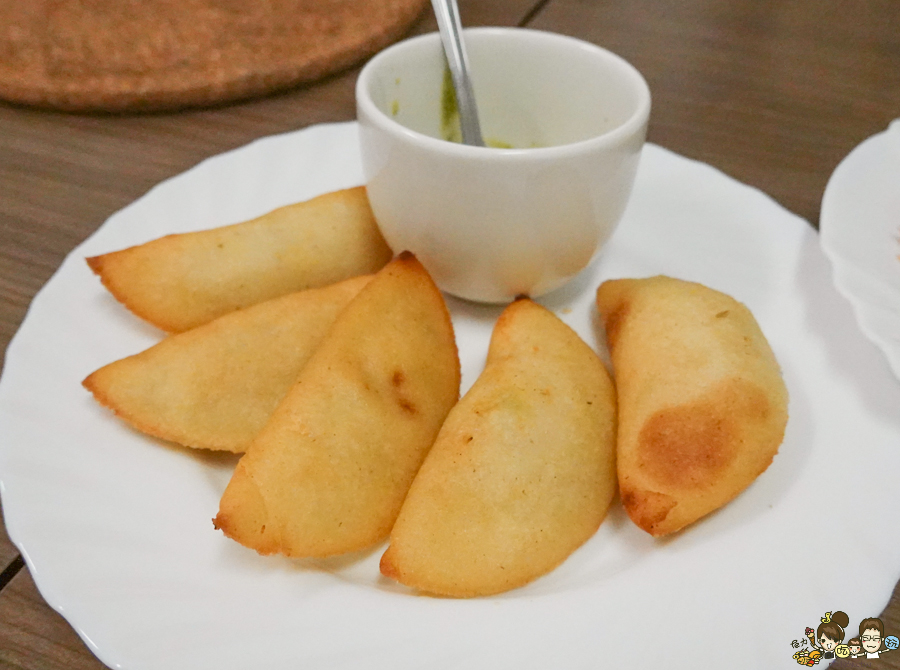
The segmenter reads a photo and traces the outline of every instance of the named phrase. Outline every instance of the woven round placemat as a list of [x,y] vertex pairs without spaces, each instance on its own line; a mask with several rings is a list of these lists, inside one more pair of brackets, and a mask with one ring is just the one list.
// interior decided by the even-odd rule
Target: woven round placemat
[[355,64],[402,36],[421,12],[427,0],[0,0],[0,98],[17,103],[75,111],[122,111],[155,110],[208,105],[260,95],[317,79]]

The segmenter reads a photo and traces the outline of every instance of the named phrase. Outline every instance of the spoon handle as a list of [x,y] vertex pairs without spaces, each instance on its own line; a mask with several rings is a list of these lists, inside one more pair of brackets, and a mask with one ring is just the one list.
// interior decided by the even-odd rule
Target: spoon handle
[[456,0],[432,0],[432,5],[435,13],[443,46],[455,91],[460,120],[462,139],[465,144],[485,147],[481,132],[477,109],[469,72],[469,65],[462,38],[462,29]]

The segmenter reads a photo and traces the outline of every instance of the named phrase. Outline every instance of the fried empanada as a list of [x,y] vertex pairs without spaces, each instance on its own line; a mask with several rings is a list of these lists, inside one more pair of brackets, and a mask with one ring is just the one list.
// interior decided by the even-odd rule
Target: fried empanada
[[242,458],[222,498],[214,524],[229,537],[264,554],[279,553],[297,557],[326,556],[364,549],[387,537],[409,487],[449,411],[459,396],[460,368],[450,317],[442,296],[421,264],[407,252],[384,268],[344,310],[262,432]]
[[493,594],[523,585],[552,570],[597,530],[615,493],[615,393],[611,379],[600,359],[573,331],[549,311],[525,298],[506,308],[495,326],[485,369],[466,396],[452,410],[412,486],[391,534],[390,545],[381,560],[381,572],[407,585],[436,594],[465,597]]
[[615,376],[619,409],[618,438],[618,474],[621,497],[628,514],[637,525],[655,537],[675,532],[732,500],[769,466],[783,439],[787,418],[788,394],[775,356],[749,309],[732,298],[700,284],[660,276],[646,279],[623,279],[604,282],[597,291],[597,303],[605,325]]
[[250,221],[192,233],[169,235],[141,245],[87,259],[88,264],[114,296],[136,315],[168,332],[183,332],[229,312],[285,294],[328,285],[352,277],[376,272],[390,260],[392,253],[381,236],[370,208],[364,186],[326,194],[305,202],[280,208]]
[[104,366],[87,377],[82,383],[98,400],[140,431],[194,448],[243,452],[264,426],[340,313],[372,277],[364,276],[343,281],[328,287],[298,292],[270,300],[226,315],[190,331],[170,336],[143,352]]

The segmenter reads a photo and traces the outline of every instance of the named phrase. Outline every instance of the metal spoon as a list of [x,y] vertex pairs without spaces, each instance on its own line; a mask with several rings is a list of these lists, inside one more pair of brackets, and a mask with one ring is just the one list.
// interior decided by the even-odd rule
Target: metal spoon
[[469,74],[469,65],[462,38],[462,29],[456,0],[431,0],[436,17],[443,46],[456,95],[463,144],[485,146],[481,133],[476,103]]

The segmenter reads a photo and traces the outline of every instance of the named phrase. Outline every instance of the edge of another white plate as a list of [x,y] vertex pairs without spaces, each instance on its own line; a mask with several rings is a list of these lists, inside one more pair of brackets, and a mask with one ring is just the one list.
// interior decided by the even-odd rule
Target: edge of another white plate
[[851,303],[861,330],[884,353],[894,374],[900,379],[900,137],[900,118],[886,130],[870,137],[853,149],[839,164],[830,177],[823,195],[820,219],[820,238],[823,251],[832,264],[835,287]]

